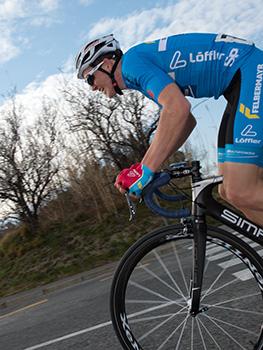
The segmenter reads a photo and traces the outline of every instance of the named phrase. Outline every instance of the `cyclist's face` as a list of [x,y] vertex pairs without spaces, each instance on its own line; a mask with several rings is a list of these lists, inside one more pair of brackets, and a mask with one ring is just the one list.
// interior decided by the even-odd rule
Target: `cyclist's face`
[[105,73],[99,70],[100,67],[110,72],[111,68],[111,67],[108,66],[107,62],[103,62],[103,64],[98,67],[90,68],[84,71],[83,76],[86,82],[91,86],[93,91],[97,90],[103,93],[108,97],[110,98],[116,95],[116,93],[113,87],[112,82],[109,76]]

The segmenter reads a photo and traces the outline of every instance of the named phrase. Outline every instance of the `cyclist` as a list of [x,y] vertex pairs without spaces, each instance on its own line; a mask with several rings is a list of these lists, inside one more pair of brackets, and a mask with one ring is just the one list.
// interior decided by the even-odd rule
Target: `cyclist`
[[251,220],[263,226],[263,100],[262,82],[263,72],[263,52],[250,41],[223,34],[209,34],[194,33],[175,35],[136,45],[123,54],[117,40],[111,35],[104,36],[85,45],[78,54],[76,64],[78,78],[85,79],[94,91],[99,90],[109,97],[123,94],[122,90],[129,89],[138,90],[161,106],[159,123],[153,141],[141,162],[121,171],[116,180],[115,185],[122,193],[127,190],[132,194],[140,197],[142,189],[152,180],[154,174],[165,160],[185,142],[196,125],[196,121],[190,110],[190,104],[185,96],[219,98],[222,94],[228,102],[221,123],[218,139],[218,153],[219,171],[224,177],[224,181],[219,190],[221,197],[243,212]]

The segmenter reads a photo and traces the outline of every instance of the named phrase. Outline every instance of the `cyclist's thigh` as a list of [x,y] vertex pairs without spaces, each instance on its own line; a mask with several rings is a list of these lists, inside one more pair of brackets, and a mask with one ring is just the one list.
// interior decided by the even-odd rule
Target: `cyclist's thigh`
[[[256,48],[254,52],[240,69],[241,81],[239,99],[237,102],[237,106],[231,127],[231,136],[228,135],[225,150],[224,162],[228,162],[240,164],[250,164],[258,167],[263,168],[263,51]],[[257,174],[260,171],[255,170]]]
[[249,164],[233,162],[224,162],[224,166],[221,170],[224,177],[223,185],[226,190],[230,188],[232,192],[240,193],[241,192],[249,194],[252,194],[253,189],[258,186],[262,188],[263,182],[263,168],[258,166],[254,164]]

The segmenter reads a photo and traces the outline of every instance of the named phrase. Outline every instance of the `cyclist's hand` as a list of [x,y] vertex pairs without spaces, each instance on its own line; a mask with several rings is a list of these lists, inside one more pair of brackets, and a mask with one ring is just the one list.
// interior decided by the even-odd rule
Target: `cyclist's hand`
[[115,182],[115,186],[122,194],[126,191],[133,196],[140,197],[143,189],[153,178],[154,174],[146,165],[139,163],[133,165],[129,168],[122,170],[117,177]]

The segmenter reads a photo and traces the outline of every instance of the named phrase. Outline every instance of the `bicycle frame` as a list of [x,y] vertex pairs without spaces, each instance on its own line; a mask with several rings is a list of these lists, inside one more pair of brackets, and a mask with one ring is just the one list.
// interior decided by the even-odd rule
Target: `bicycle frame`
[[[225,206],[216,201],[212,196],[212,191],[215,186],[222,183],[223,177],[221,176],[217,176],[200,181],[193,184],[194,202],[198,205],[196,206],[205,207],[204,212],[219,221],[225,224],[239,233],[240,233],[263,246],[263,228],[257,225],[240,214]],[[201,190],[198,186],[202,187]]]
[[192,316],[196,316],[199,313],[205,311],[205,309],[200,309],[200,302],[202,287],[203,274],[205,262],[206,248],[206,238],[207,232],[206,215],[209,215],[245,236],[262,245],[263,243],[263,228],[259,226],[225,206],[216,201],[212,196],[212,189],[223,181],[223,176],[216,176],[204,179],[201,178],[199,162],[195,162],[194,168],[192,170],[192,195],[193,199],[192,212],[192,225],[194,237],[193,258],[193,273],[191,287],[191,299],[190,312]]

